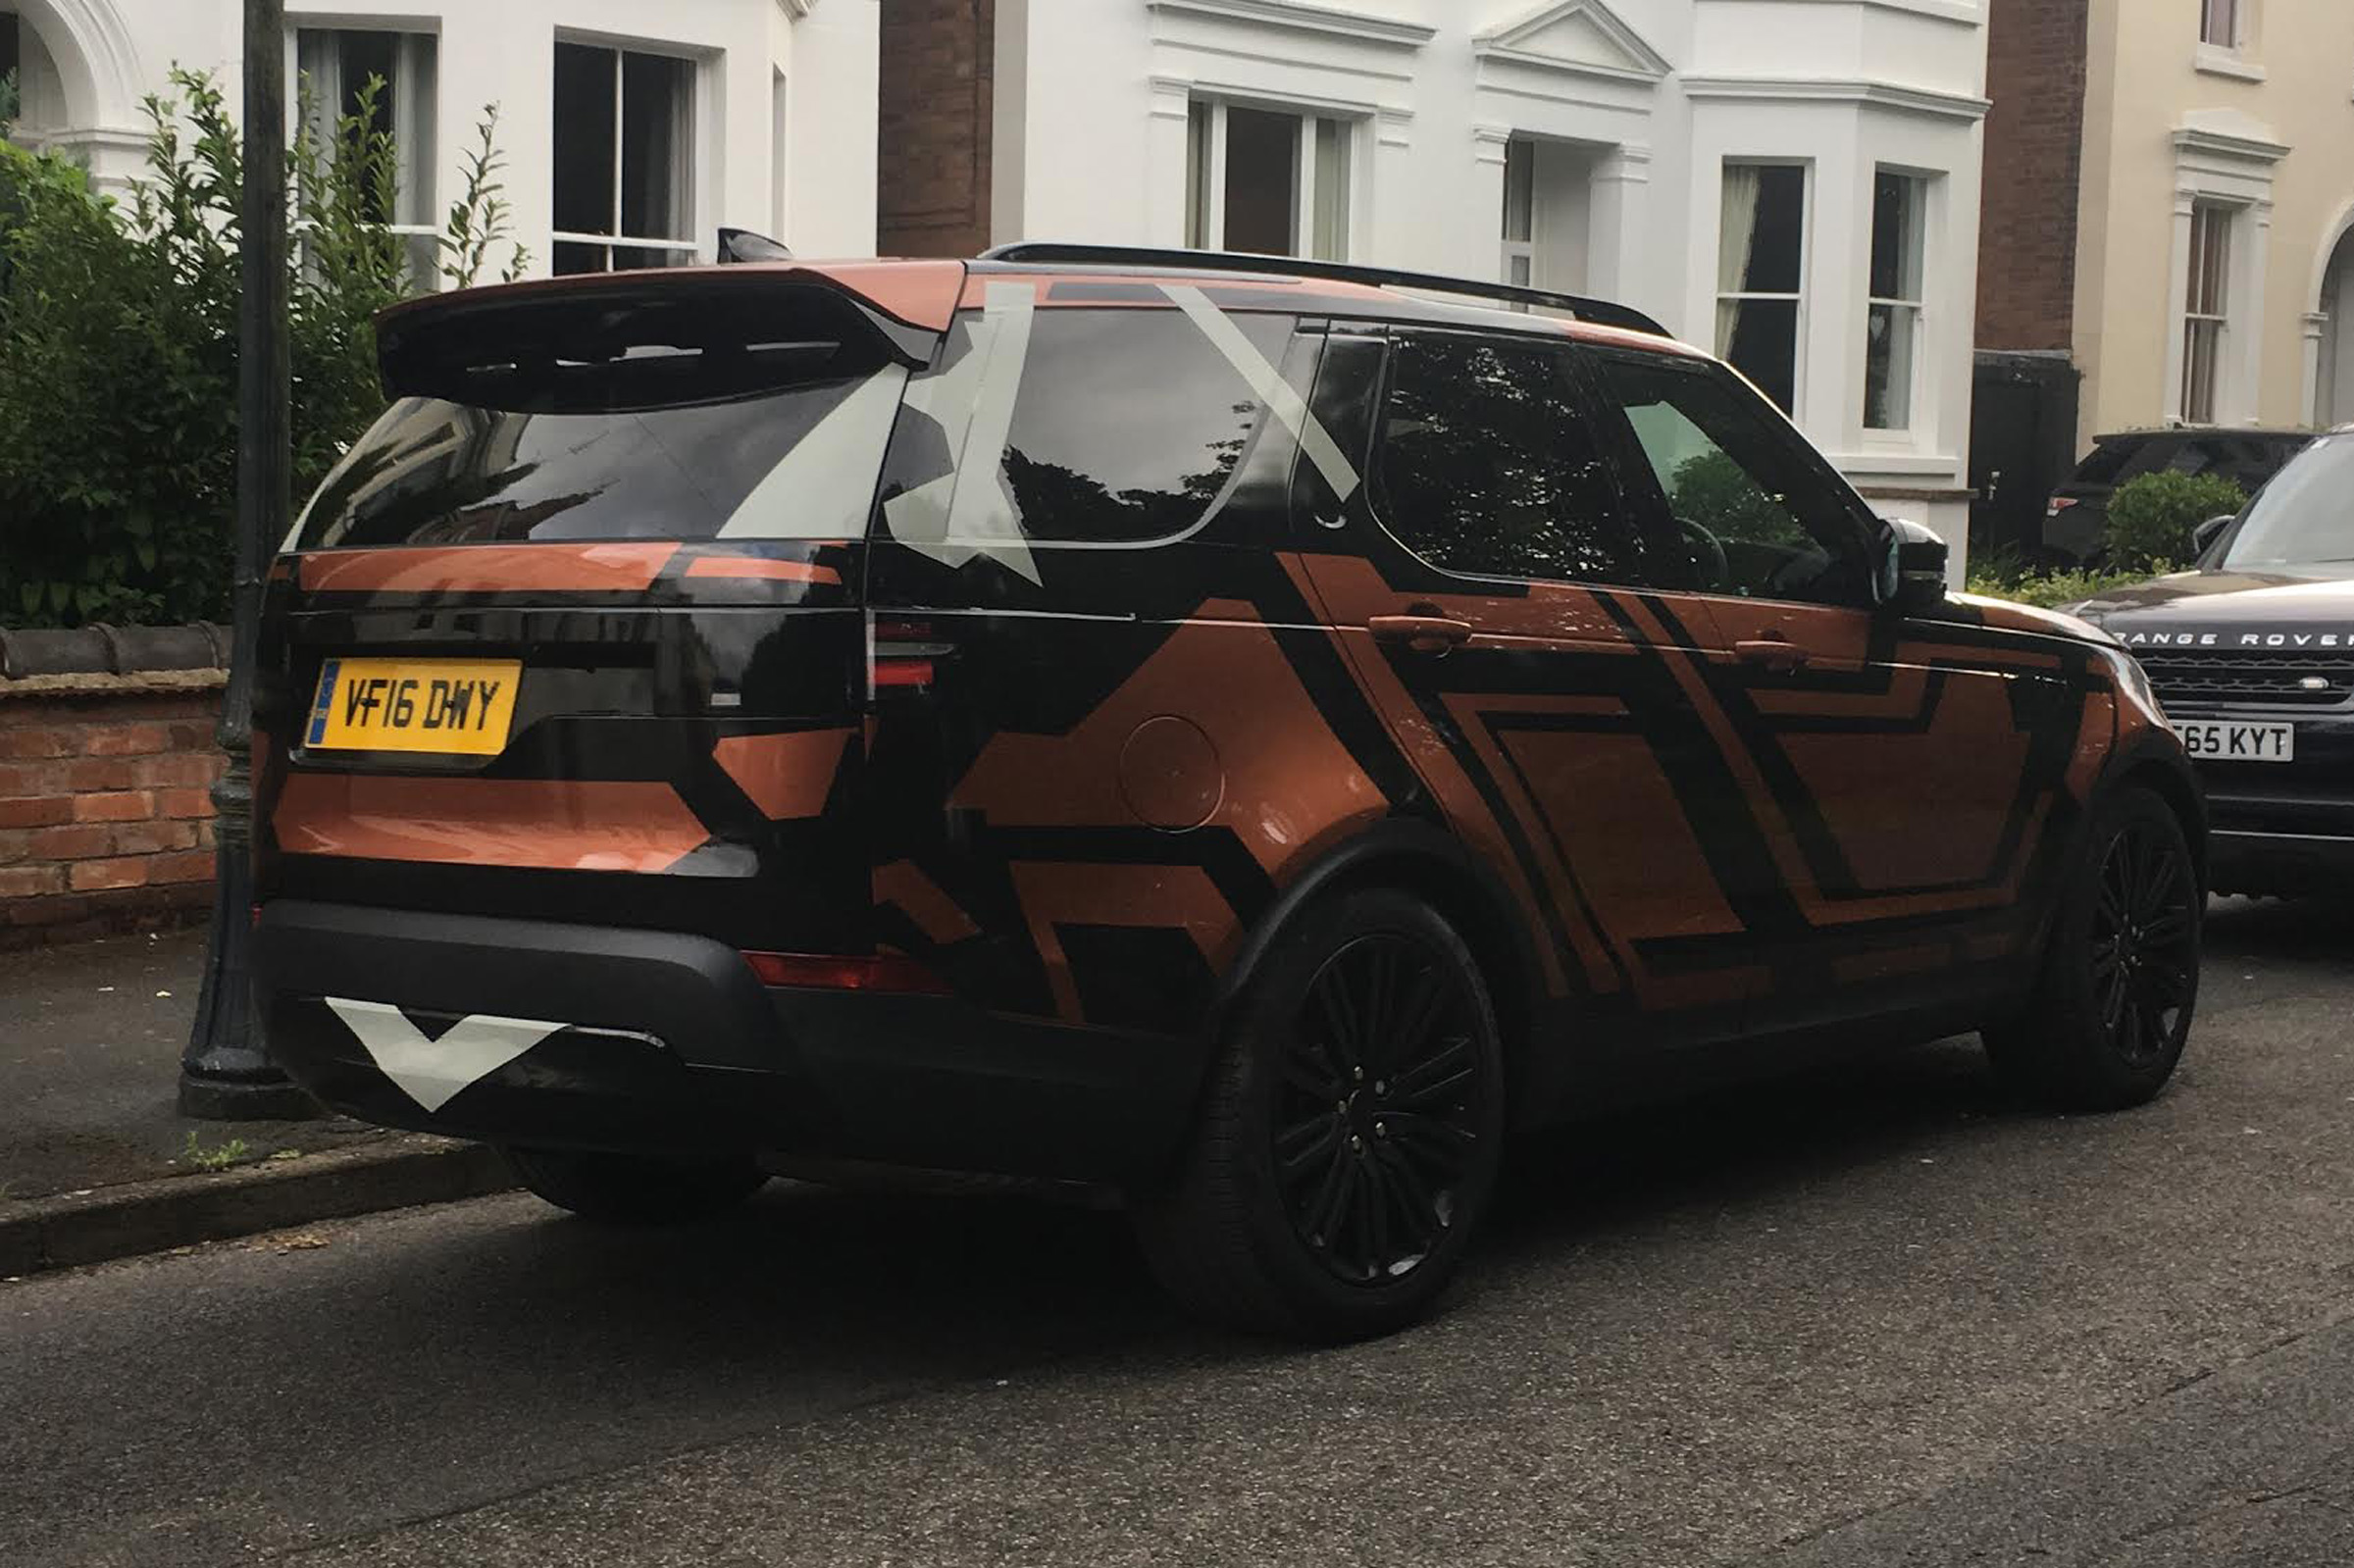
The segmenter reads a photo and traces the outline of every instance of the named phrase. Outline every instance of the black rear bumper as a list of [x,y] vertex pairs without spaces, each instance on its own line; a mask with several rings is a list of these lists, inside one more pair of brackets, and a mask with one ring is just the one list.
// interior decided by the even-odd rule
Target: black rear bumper
[[[798,1153],[933,1168],[1097,1181],[1134,1180],[1172,1158],[1188,1124],[1206,1056],[1199,1039],[1089,1029],[986,1012],[949,997],[763,987],[737,952],[707,936],[280,899],[262,907],[257,935],[259,983],[271,1054],[332,1108],[370,1122],[505,1143],[680,1153]],[[477,1077],[463,1064],[426,1090],[398,1082],[346,1019],[356,1002],[414,1036],[415,1061],[438,1074],[484,1032],[530,1044]]]

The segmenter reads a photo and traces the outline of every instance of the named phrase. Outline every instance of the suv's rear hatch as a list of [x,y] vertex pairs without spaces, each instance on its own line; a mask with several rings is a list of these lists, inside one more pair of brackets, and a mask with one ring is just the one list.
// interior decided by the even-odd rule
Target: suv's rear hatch
[[865,525],[907,373],[926,362],[963,284],[957,263],[822,272],[754,267],[541,284],[450,297],[389,313],[380,328],[390,408],[331,476],[298,524],[275,575],[256,719],[261,893],[418,909],[620,924],[700,933],[751,950],[860,951],[869,908],[857,790],[867,675],[862,589]]

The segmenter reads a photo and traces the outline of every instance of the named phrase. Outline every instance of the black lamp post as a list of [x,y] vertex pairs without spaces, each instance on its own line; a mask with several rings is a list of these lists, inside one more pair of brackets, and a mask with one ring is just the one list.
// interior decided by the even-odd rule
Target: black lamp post
[[217,815],[217,887],[210,945],[194,1025],[182,1060],[178,1101],[182,1114],[211,1119],[283,1119],[318,1115],[317,1105],[269,1059],[263,1047],[252,985],[252,702],[264,574],[286,526],[290,500],[285,47],[283,0],[244,0],[243,177],[240,220],[239,440],[233,654],[217,735],[229,765],[211,792]]

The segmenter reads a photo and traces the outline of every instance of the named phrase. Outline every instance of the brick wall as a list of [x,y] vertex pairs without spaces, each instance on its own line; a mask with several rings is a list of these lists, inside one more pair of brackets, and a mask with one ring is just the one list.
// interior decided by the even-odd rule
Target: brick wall
[[970,257],[990,243],[995,0],[894,0],[881,11],[879,249],[885,255]]
[[218,676],[92,676],[55,683],[0,683],[0,949],[187,921],[209,911],[214,868],[213,811],[208,791],[224,763],[213,738],[220,698]]
[[1988,94],[1994,102],[1985,124],[1985,168],[1976,344],[1984,350],[2072,350],[2078,204],[2086,82],[2088,0],[1993,0],[1989,15]]

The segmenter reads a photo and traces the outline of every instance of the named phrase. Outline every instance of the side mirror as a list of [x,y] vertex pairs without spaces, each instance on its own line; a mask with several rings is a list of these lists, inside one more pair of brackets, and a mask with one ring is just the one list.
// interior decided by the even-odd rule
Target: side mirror
[[1882,605],[1901,615],[1927,614],[1945,605],[1948,589],[1949,548],[1943,538],[1924,526],[1905,519],[1888,519],[1889,533],[1881,566],[1880,598]]
[[2230,514],[2208,519],[2195,527],[2191,535],[2195,555],[2203,555],[2216,540],[2236,519]]

